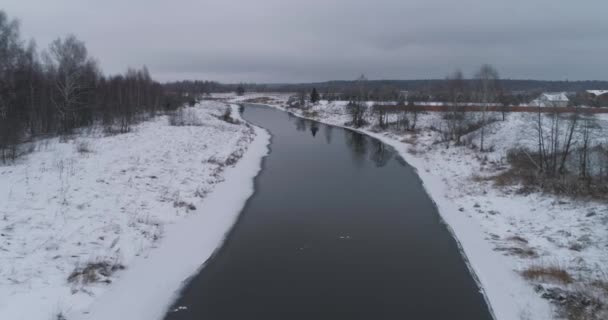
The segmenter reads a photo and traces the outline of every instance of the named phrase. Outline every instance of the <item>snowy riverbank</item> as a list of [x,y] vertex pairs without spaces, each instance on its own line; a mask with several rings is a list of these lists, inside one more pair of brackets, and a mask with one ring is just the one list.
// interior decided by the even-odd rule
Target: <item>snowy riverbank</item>
[[[0,167],[0,231],[0,319],[55,319],[59,314],[71,319],[82,317],[104,319],[148,319],[161,317],[184,280],[198,269],[221,243],[237,217],[246,200],[253,192],[253,179],[261,167],[261,160],[268,152],[269,135],[263,130],[242,123],[233,124],[220,120],[226,104],[206,101],[186,111],[187,119],[201,125],[193,126],[170,126],[166,115],[136,126],[131,133],[105,137],[98,134],[80,135],[66,142],[50,139],[39,144],[40,149],[13,165]],[[232,117],[239,119],[238,110],[233,106]],[[107,312],[119,312],[110,317]]]
[[[379,139],[395,148],[407,162],[416,168],[428,192],[436,203],[445,222],[458,241],[498,320],[543,319],[557,319],[555,298],[572,299],[579,297],[584,307],[587,298],[596,299],[602,304],[607,303],[606,270],[608,263],[608,209],[605,203],[572,199],[537,193],[525,195],[516,193],[516,188],[494,186],[491,179],[483,179],[495,175],[508,166],[505,161],[506,151],[524,143],[530,129],[530,123],[526,114],[510,114],[505,122],[497,122],[490,126],[487,143],[495,148],[493,152],[483,154],[466,147],[453,147],[439,142],[439,133],[430,128],[440,128],[442,120],[439,113],[420,114],[418,134],[380,131],[370,125],[357,130]],[[350,117],[345,109],[345,102],[321,103],[307,110],[289,109],[292,113],[326,123],[344,127]],[[521,275],[523,270],[558,266],[572,276],[572,282],[563,282],[550,276],[527,280]],[[253,94],[230,99],[236,102],[255,98],[261,102],[284,110],[286,95]],[[600,118],[600,124],[608,128],[605,118]],[[542,296],[554,299],[552,304]],[[272,99],[259,99],[267,95]],[[580,291],[585,296],[576,296]],[[575,300],[566,303],[580,303]]]

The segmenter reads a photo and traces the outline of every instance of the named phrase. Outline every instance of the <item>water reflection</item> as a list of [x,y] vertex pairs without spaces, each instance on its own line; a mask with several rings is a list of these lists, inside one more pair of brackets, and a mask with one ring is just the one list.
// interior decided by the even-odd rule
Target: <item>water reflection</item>
[[307,120],[306,120],[302,118],[297,118],[296,121],[296,129],[299,131],[306,131],[306,128]]
[[354,162],[357,167],[361,167],[364,163],[368,150],[367,151],[368,145],[368,138],[362,134],[349,130],[344,130],[345,140],[346,144],[352,151],[352,157]]
[[319,129],[319,124],[316,122],[312,122],[310,125],[310,130],[312,134],[313,137],[316,137],[316,135]]
[[327,126],[324,126],[325,139],[327,144],[331,144],[332,138],[332,128],[334,127],[330,126],[326,125]]
[[383,143],[378,140],[373,139],[372,142],[373,146],[371,156],[370,154],[370,159],[375,163],[376,167],[384,167],[390,160],[394,155],[393,149],[389,147]]
[[[391,159],[395,158],[401,162],[399,157],[395,157],[395,153],[393,149],[379,141],[354,131],[348,130],[343,130],[345,137],[344,141],[349,148],[353,151],[352,156],[355,160],[358,166],[362,165],[369,154],[369,159],[374,163],[376,167],[383,167],[387,165]],[[315,137],[319,131],[321,126],[323,126],[326,144],[332,144],[333,127],[329,125],[322,125],[318,122],[298,117],[288,113],[289,122],[294,122],[297,131],[303,132],[309,129],[312,137]]]

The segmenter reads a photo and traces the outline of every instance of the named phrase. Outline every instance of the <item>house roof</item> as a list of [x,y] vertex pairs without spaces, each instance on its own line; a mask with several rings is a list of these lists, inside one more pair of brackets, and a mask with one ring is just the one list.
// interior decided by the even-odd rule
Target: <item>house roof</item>
[[604,95],[604,94],[608,93],[608,90],[587,90],[585,91],[596,96]]
[[569,100],[565,92],[549,92],[541,94],[541,97],[548,101],[558,102],[559,101],[569,101]]

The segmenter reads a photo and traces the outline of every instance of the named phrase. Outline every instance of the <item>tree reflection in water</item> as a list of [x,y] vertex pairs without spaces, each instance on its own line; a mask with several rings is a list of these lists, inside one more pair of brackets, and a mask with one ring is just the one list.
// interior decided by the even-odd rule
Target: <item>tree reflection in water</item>
[[365,161],[366,155],[367,155],[368,139],[367,137],[359,133],[349,130],[344,130],[346,144],[352,150],[352,154],[354,162],[358,167],[362,166]]
[[310,130],[312,134],[313,137],[316,137],[316,135],[319,129],[319,124],[316,122],[311,122],[310,126]]
[[296,129],[299,131],[306,131],[306,120],[302,118],[298,118],[295,120],[296,124]]
[[393,156],[394,153],[392,149],[380,141],[375,139],[372,139],[373,146],[371,156],[370,154],[370,159],[374,162],[377,167],[384,167],[390,160]]
[[327,144],[331,144],[332,136],[332,131],[333,127],[328,125],[327,125],[325,126],[324,127],[325,139]]

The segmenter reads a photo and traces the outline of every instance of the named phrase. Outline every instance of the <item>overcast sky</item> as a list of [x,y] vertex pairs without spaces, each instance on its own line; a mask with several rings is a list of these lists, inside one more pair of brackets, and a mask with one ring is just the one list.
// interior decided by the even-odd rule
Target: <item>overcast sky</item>
[[1,8],[11,17],[20,18],[23,37],[36,39],[40,48],[45,48],[53,38],[71,33],[85,41],[91,54],[97,58],[106,74],[123,72],[127,67],[147,65],[156,79],[163,81],[181,79],[206,79],[227,82],[305,82],[355,78],[363,72],[371,79],[417,79],[440,78],[460,67],[469,77],[482,62],[495,65],[503,78],[570,80],[608,80],[608,0],[366,0],[184,0],[178,1],[142,0],[3,0]]

